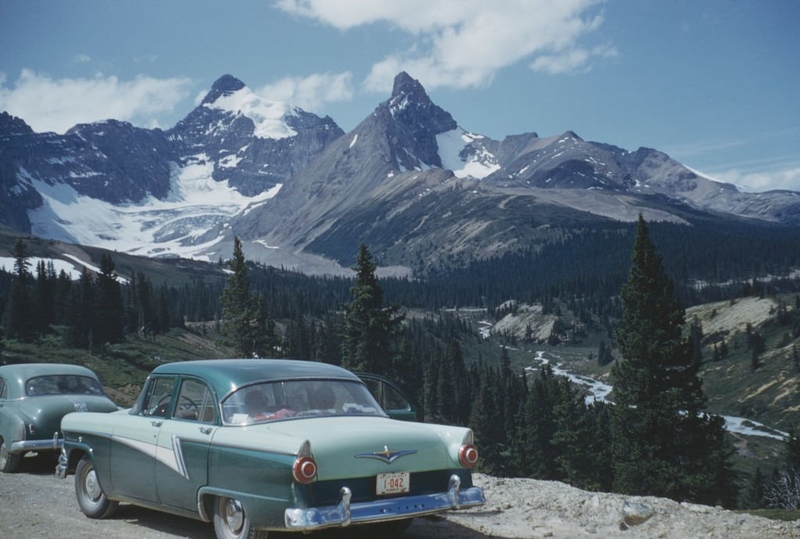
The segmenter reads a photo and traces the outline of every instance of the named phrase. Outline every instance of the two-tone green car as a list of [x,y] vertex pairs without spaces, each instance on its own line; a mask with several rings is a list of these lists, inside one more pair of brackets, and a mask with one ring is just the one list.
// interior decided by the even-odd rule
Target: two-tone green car
[[119,409],[105,393],[96,374],[91,370],[79,365],[38,363],[34,364],[17,364],[0,366],[0,472],[14,472],[19,470],[24,454],[31,453],[56,456],[61,448],[60,422],[63,416],[72,412],[110,412]]
[[62,477],[74,472],[78,505],[89,518],[108,517],[121,501],[214,523],[218,539],[266,537],[269,530],[307,532],[327,528],[367,524],[383,528],[380,533],[402,531],[414,517],[484,504],[483,491],[472,483],[471,470],[478,458],[470,429],[390,419],[358,376],[340,367],[308,361],[234,359],[179,362],[158,366],[147,379],[140,397],[131,409],[109,414],[69,414],[61,421],[65,439],[57,474]]

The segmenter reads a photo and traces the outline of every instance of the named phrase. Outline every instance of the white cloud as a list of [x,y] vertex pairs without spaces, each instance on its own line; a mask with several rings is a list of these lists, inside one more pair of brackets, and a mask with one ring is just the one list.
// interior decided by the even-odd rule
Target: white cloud
[[590,66],[589,60],[593,58],[604,58],[615,57],[619,54],[613,46],[606,45],[596,47],[590,50],[582,48],[574,48],[552,55],[543,55],[536,58],[529,66],[535,71],[540,71],[551,74],[560,74],[578,71],[584,69],[588,69]]
[[796,166],[792,168],[787,168],[768,171],[743,171],[739,169],[733,169],[711,173],[710,175],[715,178],[738,186],[742,191],[749,192],[761,192],[781,189],[785,190],[800,191],[800,166]]
[[121,81],[115,76],[98,75],[93,78],[73,79],[56,79],[44,74],[40,74],[24,68],[14,85],[6,86],[6,76],[0,77],[0,110],[4,110],[21,118],[37,132],[51,131],[62,133],[78,123],[87,123],[111,118],[149,126],[158,125],[154,118],[162,113],[171,111],[187,94],[191,81],[186,78],[158,79],[141,75],[129,81]]
[[368,89],[383,92],[390,88],[394,76],[403,69],[419,80],[428,88],[439,86],[474,87],[489,84],[497,71],[525,59],[529,60],[533,68],[553,73],[582,69],[594,58],[613,55],[613,47],[588,48],[579,44],[581,40],[598,29],[602,23],[602,17],[589,11],[603,0],[407,0],[401,3],[394,0],[280,0],[277,5],[289,14],[310,18],[343,30],[374,23],[388,23],[416,37],[416,45],[409,50],[399,51],[374,64],[365,82]]
[[296,106],[310,112],[318,112],[326,103],[348,101],[353,98],[352,72],[334,73],[314,74],[307,77],[286,77],[258,89],[254,92],[268,100],[284,102],[292,106]]

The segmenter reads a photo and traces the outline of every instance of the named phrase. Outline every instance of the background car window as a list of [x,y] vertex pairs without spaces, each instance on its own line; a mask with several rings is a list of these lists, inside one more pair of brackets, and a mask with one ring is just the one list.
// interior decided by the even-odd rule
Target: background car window
[[166,416],[169,406],[175,383],[175,377],[159,377],[151,380],[145,404],[143,410],[143,415],[150,416]]
[[215,418],[215,413],[210,391],[206,384],[198,380],[190,379],[182,381],[178,399],[177,408],[173,416],[179,419],[206,422],[214,422]]
[[90,377],[73,375],[50,375],[35,377],[27,380],[25,387],[27,396],[62,394],[87,394],[102,395],[103,391],[98,382]]
[[6,393],[6,386],[4,378],[0,378],[0,399],[5,399],[7,398]]

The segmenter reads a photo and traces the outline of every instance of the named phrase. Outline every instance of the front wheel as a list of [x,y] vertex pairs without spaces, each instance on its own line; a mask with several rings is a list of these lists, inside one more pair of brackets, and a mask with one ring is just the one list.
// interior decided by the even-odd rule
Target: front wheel
[[75,490],[78,503],[82,512],[89,518],[100,519],[108,517],[115,512],[119,503],[108,499],[102,489],[98,481],[96,472],[92,461],[88,456],[84,456],[78,464],[76,468],[75,479]]
[[19,470],[21,461],[21,455],[19,454],[10,453],[5,440],[0,439],[0,471],[7,473],[12,473]]
[[246,515],[240,501],[230,498],[220,497],[215,500],[213,521],[217,539],[267,539],[268,535],[268,531],[264,530],[257,530],[252,527],[249,519]]

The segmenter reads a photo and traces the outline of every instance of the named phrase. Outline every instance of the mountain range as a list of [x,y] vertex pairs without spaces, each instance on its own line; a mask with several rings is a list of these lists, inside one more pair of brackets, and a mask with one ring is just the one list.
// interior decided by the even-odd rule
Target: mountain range
[[609,221],[634,221],[640,213],[648,220],[692,224],[702,221],[772,223],[791,226],[800,225],[800,192],[780,191],[752,194],[689,169],[658,150],[643,147],[631,152],[606,143],[584,141],[573,131],[541,138],[535,131],[495,140],[464,128],[447,111],[432,102],[422,85],[406,73],[396,75],[392,95],[347,134],[332,119],[263,99],[230,74],[219,78],[199,105],[171,129],[144,129],[116,120],[76,125],[64,134],[35,133],[22,119],[0,112],[0,224],[40,237],[150,257],[181,257],[212,261],[230,256],[234,238],[241,239],[247,259],[310,273],[341,273],[353,260],[360,242],[367,243],[382,265],[395,267],[400,273],[479,259],[528,247],[558,236],[560,229]]

